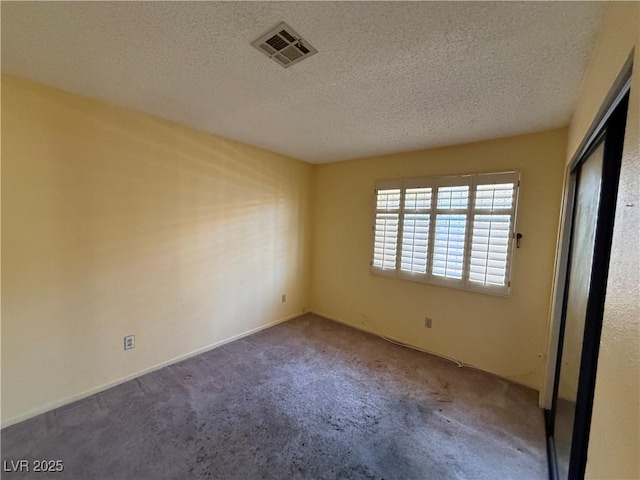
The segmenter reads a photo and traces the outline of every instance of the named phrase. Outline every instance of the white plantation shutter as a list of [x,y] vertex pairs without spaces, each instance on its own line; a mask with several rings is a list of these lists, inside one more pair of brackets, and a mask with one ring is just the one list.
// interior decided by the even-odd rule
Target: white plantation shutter
[[433,264],[431,273],[435,276],[445,279],[456,279],[460,281],[463,277],[465,264],[465,246],[467,227],[467,215],[470,199],[470,189],[471,177],[466,175],[461,177],[444,177],[436,180],[437,193],[436,222],[434,236]]
[[381,214],[376,215],[375,246],[374,259],[373,263],[375,267],[386,269],[395,269],[397,245],[398,231],[399,223],[398,214]]
[[432,273],[440,277],[461,279],[463,272],[464,251],[466,224],[466,215],[460,215],[438,214],[436,218],[435,239]]
[[376,186],[376,201],[372,266],[374,272],[448,286],[504,295],[509,293],[516,205],[519,177],[517,172],[424,178],[379,182]]
[[400,267],[402,271],[412,274],[426,274],[427,269],[428,257],[432,188],[430,187],[418,187],[416,188],[406,188],[404,197],[404,201],[401,256]]
[[510,215],[474,215],[472,244],[469,279],[471,281],[486,284],[505,286],[510,226]]
[[397,247],[399,227],[401,188],[376,189],[376,211],[374,233],[374,248],[372,266],[382,270],[395,270],[396,266]]
[[476,183],[475,200],[472,230],[470,258],[469,281],[472,285],[490,288],[497,292],[507,292],[509,287],[510,247],[512,243],[515,200],[518,179],[516,174],[501,174],[503,175],[480,176]]
[[460,185],[456,186],[443,186],[438,188],[437,209],[466,210],[469,202],[469,185]]
[[475,205],[475,209],[498,209],[503,208],[510,209],[513,205],[515,186],[515,179],[511,183],[491,184],[480,184],[476,186]]
[[404,217],[402,244],[401,268],[404,272],[426,274],[428,251],[428,242],[430,223],[430,214],[410,214],[404,213]]

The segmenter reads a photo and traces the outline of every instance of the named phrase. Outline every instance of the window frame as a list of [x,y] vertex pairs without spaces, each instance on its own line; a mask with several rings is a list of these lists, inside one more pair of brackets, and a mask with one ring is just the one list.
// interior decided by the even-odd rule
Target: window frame
[[[398,278],[411,281],[507,297],[511,294],[513,266],[515,262],[516,230],[520,184],[520,170],[509,171],[395,179],[376,181],[374,188],[372,234],[370,266],[371,272],[376,275]],[[501,215],[510,215],[509,228],[507,238],[507,254],[505,268],[505,285],[492,285],[469,280],[474,228],[474,219],[476,215]],[[406,197],[406,189],[431,187],[431,199],[429,209],[429,229],[427,244],[426,273],[415,273],[401,269],[405,225]],[[438,214],[453,215],[464,214],[466,220],[463,247],[462,274],[460,279],[433,274],[436,221]],[[374,266],[374,259],[376,247],[376,224],[377,214],[382,212],[377,208],[378,190],[400,189],[400,202],[398,212],[398,226],[395,257],[395,268],[391,269]],[[488,208],[476,207],[476,196],[478,186],[513,182],[514,188],[511,208]],[[469,185],[469,194],[466,208],[438,208],[438,191],[440,187]],[[415,208],[410,211],[422,210],[423,215],[425,209]]]

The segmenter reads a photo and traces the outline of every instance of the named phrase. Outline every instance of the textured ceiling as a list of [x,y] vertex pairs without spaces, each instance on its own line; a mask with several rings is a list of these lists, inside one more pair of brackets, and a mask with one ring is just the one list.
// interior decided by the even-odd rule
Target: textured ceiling
[[[13,74],[111,103],[127,106],[206,131],[315,163],[319,163],[473,141],[558,127],[567,124],[607,5],[591,2],[212,2],[2,2],[2,69]],[[283,20],[319,50],[318,54],[286,70],[250,46],[250,42]]]

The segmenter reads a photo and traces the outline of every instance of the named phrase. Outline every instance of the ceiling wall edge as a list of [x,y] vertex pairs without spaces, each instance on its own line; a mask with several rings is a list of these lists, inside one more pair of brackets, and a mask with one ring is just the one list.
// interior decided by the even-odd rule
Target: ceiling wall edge
[[99,103],[108,107],[115,108],[150,118],[156,119],[171,125],[189,129],[203,134],[212,136],[222,140],[230,142],[247,147],[263,151],[286,158],[287,159],[306,164],[313,165],[313,163],[293,157],[291,155],[257,145],[247,143],[236,139],[210,132],[186,123],[182,123],[159,115],[153,114],[124,105],[108,102],[102,99],[76,93],[57,86],[48,84],[3,70],[0,74],[1,78],[12,78],[38,86],[58,91],[63,94],[78,97],[86,101]]

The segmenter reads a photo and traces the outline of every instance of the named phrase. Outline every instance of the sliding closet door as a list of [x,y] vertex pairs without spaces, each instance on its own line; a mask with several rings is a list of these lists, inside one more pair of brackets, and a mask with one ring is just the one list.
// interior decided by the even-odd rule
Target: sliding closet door
[[577,188],[574,211],[574,220],[571,245],[571,256],[565,305],[565,314],[564,331],[556,403],[556,412],[554,429],[558,476],[561,480],[567,479],[574,425],[586,315],[592,269],[597,219],[600,201],[603,164],[604,144],[602,140],[599,145],[579,167]]
[[620,168],[628,102],[628,93],[622,97],[584,152],[571,173],[576,185],[574,194],[567,270],[560,327],[553,404],[547,418],[547,429],[550,460],[550,476],[562,480],[583,480],[585,470],[603,316]]

